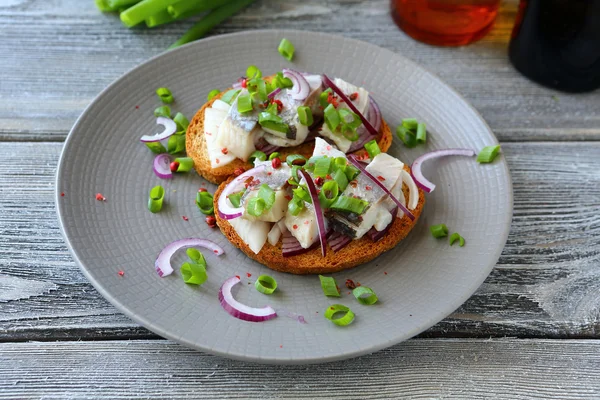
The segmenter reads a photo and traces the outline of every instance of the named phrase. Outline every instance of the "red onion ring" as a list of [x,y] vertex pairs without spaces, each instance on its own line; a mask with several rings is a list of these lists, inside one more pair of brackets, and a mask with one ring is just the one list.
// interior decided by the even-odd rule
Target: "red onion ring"
[[173,175],[170,169],[171,160],[168,154],[163,153],[156,156],[153,162],[153,169],[156,176],[162,179],[167,179],[172,178]]
[[291,233],[287,228],[286,228],[282,236],[282,255],[285,257],[289,257],[305,253],[311,250],[316,247],[317,243],[316,242],[308,248],[303,248],[300,243]]
[[169,137],[175,133],[177,129],[176,123],[172,119],[163,117],[158,117],[156,123],[164,127],[163,131],[154,135],[146,135],[142,136],[140,140],[143,142],[157,142],[165,139]]
[[[366,116],[369,121],[379,133],[382,123],[382,117],[381,112],[378,105],[373,98],[369,95],[369,105]],[[365,143],[373,139],[373,136],[369,134],[364,125],[363,125],[358,128],[359,135],[359,139],[351,144],[348,152],[353,152],[363,147]]]
[[448,156],[466,156],[471,157],[475,155],[475,151],[468,149],[443,149],[423,154],[414,161],[411,167],[411,173],[414,180],[418,186],[422,188],[425,192],[430,193],[435,189],[436,185],[431,182],[424,177],[421,171],[421,167],[424,162],[431,159]]
[[357,158],[353,155],[349,155],[348,160],[366,176],[373,182],[383,190],[409,218],[413,221],[415,220],[415,216],[388,190],[387,187],[365,169]]
[[296,100],[305,100],[310,93],[310,86],[306,79],[301,73],[294,70],[288,69],[283,69],[283,76],[292,80],[293,86],[290,90],[291,97]]
[[175,241],[167,245],[159,254],[155,262],[155,267],[156,271],[160,277],[170,275],[173,271],[170,261],[171,257],[179,250],[183,248],[196,247],[201,247],[212,251],[217,256],[224,254],[224,250],[218,245],[210,240],[197,238],[188,238]]
[[279,87],[275,89],[267,95],[268,99],[272,99],[283,90]]
[[367,233],[367,234],[372,241],[376,242],[385,236],[391,228],[393,224],[398,213],[398,207],[395,207],[391,212],[392,216],[392,220],[391,221],[382,231],[377,231],[373,226]]
[[233,287],[240,282],[240,279],[234,276],[226,280],[221,287],[218,294],[219,301],[223,308],[232,316],[239,319],[252,322],[263,322],[277,317],[277,314],[273,308],[269,306],[258,308],[250,307],[235,300],[231,292]]
[[336,85],[323,73],[323,81],[325,85],[333,90],[346,104],[350,109],[360,117],[364,125],[371,135],[375,136],[378,134],[378,130],[375,129],[366,117],[362,115],[349,98],[345,95],[341,89]]
[[328,243],[334,252],[337,252],[349,244],[352,240],[352,238],[348,236],[338,232],[332,231],[327,238]]
[[228,196],[236,191],[247,179],[256,175],[260,175],[264,170],[264,165],[248,170],[231,181],[223,190],[218,200],[218,212],[220,217],[226,220],[237,218],[242,215],[244,210],[243,207],[234,208],[228,204],[227,197]]
[[317,222],[317,226],[318,230],[322,253],[322,257],[326,257],[326,243],[327,245],[325,226],[323,213],[321,207],[317,190],[310,176],[307,172],[303,170],[299,170],[300,173],[306,181],[312,201],[315,212]]

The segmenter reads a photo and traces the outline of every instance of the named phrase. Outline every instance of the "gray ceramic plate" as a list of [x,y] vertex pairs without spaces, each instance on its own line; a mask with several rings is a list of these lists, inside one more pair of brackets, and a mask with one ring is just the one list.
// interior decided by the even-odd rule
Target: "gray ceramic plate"
[[[430,162],[423,171],[439,187],[427,197],[426,209],[415,229],[397,248],[360,267],[334,274],[341,287],[348,277],[374,289],[381,300],[374,306],[362,306],[345,290],[340,300],[323,297],[317,276],[296,276],[274,272],[251,260],[229,244],[218,231],[208,228],[193,202],[198,188],[206,182],[193,172],[168,181],[157,179],[152,170],[153,155],[138,140],[144,134],[155,132],[154,108],[159,105],[154,90],[162,85],[170,88],[177,100],[173,108],[191,118],[213,88],[226,88],[253,63],[269,74],[288,66],[302,71],[323,72],[364,86],[377,100],[387,121],[395,127],[403,117],[414,117],[426,122],[430,133],[427,145],[408,150],[395,141],[389,152],[408,164],[425,151],[455,147],[479,149],[498,142],[483,119],[459,94],[419,66],[397,54],[363,42],[327,34],[292,31],[255,31],[214,37],[162,54],[130,71],[103,91],[76,122],[64,146],[57,177],[57,204],[62,230],[73,257],[98,291],[125,314],[157,334],[196,349],[236,359],[268,363],[314,363],[354,357],[388,347],[420,333],[446,317],[471,296],[496,264],[507,238],[512,214],[512,188],[506,163],[502,157],[490,165],[481,166],[473,159],[457,158]],[[187,286],[182,280],[177,267],[174,275],[161,279],[154,270],[154,261],[159,251],[170,241],[187,237],[211,238],[226,249],[224,257],[207,256],[209,279],[202,287]],[[258,307],[269,303],[277,309],[304,315],[307,325],[283,316],[264,323],[245,322],[229,316],[220,306],[216,293],[223,281],[236,274],[243,278],[235,295],[241,301]],[[357,315],[353,325],[338,328],[323,317],[323,313],[332,302],[350,306]],[[429,233],[428,225],[442,223],[466,237],[467,245],[449,247],[447,240],[434,240]],[[158,214],[151,214],[146,207],[149,188],[161,183],[167,191],[165,208]],[[252,283],[259,274],[271,274],[279,283],[277,294],[268,297],[257,292]],[[283,36],[296,45],[296,59],[290,64],[277,53],[277,46]],[[174,257],[173,265],[182,264],[185,254]],[[98,191],[106,197],[105,203],[94,199]]]

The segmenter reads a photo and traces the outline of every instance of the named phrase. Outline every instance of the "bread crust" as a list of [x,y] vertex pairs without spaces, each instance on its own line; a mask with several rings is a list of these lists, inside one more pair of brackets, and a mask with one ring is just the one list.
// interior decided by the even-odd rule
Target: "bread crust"
[[[251,164],[240,159],[236,159],[225,166],[213,169],[211,165],[204,133],[204,113],[207,108],[211,107],[214,102],[222,96],[224,91],[206,103],[199,110],[192,119],[186,132],[186,154],[194,160],[194,167],[198,174],[212,183],[219,184],[223,182],[233,175],[236,169],[241,168],[244,170],[248,170],[252,168]],[[314,148],[314,141],[310,141],[297,146],[286,148],[285,147],[278,150],[283,161],[289,154],[300,154],[308,159],[312,155]],[[392,142],[393,136],[390,128],[386,122],[382,120],[382,124],[377,139],[378,145],[382,152],[387,152]],[[353,153],[351,153],[361,157],[367,153],[363,148]]]
[[[266,243],[258,254],[255,254],[239,236],[229,222],[219,217],[218,212],[215,213],[218,227],[230,242],[244,252],[247,256],[272,269],[277,271],[295,274],[320,274],[336,272],[354,267],[373,260],[381,254],[394,248],[400,241],[404,239],[416,224],[423,210],[425,199],[424,192],[419,188],[419,201],[417,207],[411,211],[415,216],[415,220],[411,221],[405,214],[402,218],[395,218],[389,231],[383,238],[376,242],[371,241],[366,235],[360,239],[354,240],[341,250],[334,252],[328,245],[326,256],[322,257],[320,246],[315,248],[303,254],[285,258],[282,254],[282,240],[280,239],[276,246]],[[219,186],[214,195],[214,208],[218,210],[218,199],[225,186],[234,178],[230,178]],[[408,197],[408,188],[404,184],[403,191],[406,199]],[[404,166],[405,171],[410,172],[409,166]]]

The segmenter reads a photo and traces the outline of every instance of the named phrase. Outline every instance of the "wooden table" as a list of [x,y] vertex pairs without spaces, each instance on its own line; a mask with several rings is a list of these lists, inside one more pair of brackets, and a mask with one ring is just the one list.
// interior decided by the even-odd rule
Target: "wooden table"
[[259,0],[253,7],[214,30],[214,34],[261,28],[290,28],[328,32],[353,37],[391,49],[425,66],[461,92],[483,115],[500,140],[514,180],[514,217],[510,236],[498,264],[479,290],[450,316],[415,339],[368,356],[327,365],[286,367],[262,366],[233,361],[193,351],[160,338],[126,318],[96,292],[73,262],[59,231],[53,198],[55,170],[62,144],[77,116],[105,86],[135,65],[164,50],[191,25],[188,21],[153,30],[126,30],[114,15],[101,15],[90,0],[2,0],[0,8],[0,398],[274,398],[382,398],[600,398],[600,93],[569,95],[538,87],[514,71],[507,58],[507,45],[516,10],[515,1],[504,5],[495,28],[484,40],[464,48],[435,48],[413,41],[397,29],[390,18],[388,0]]

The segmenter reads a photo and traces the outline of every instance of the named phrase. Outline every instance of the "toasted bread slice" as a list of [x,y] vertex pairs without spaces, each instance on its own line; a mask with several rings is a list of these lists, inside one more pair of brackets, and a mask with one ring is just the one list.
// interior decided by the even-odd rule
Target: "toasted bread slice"
[[[186,133],[186,149],[188,156],[192,158],[194,162],[194,167],[197,173],[212,183],[219,184],[226,180],[233,175],[236,169],[241,168],[244,170],[248,170],[252,168],[251,164],[240,159],[236,159],[232,162],[222,167],[212,169],[211,165],[204,133],[204,115],[205,109],[211,107],[214,101],[222,96],[223,92],[203,105],[201,109],[196,113],[190,123]],[[278,149],[283,161],[289,154],[300,154],[308,158],[312,155],[314,148],[314,141],[310,141],[297,146]],[[384,120],[382,123],[377,141],[382,152],[386,152],[391,145],[393,137],[390,128]],[[359,156],[366,154],[365,149],[360,149],[353,153]]]
[[[404,239],[415,225],[422,212],[425,201],[424,192],[419,188],[419,201],[417,207],[411,211],[415,216],[415,220],[411,221],[405,214],[402,218],[395,218],[389,231],[383,238],[376,242],[371,241],[366,235],[360,239],[354,240],[341,250],[334,252],[328,245],[326,256],[322,257],[320,246],[315,248],[303,254],[285,258],[282,254],[282,243],[281,238],[275,247],[267,242],[258,254],[255,254],[239,236],[229,222],[219,217],[218,212],[215,213],[218,227],[232,244],[239,248],[249,257],[274,270],[296,274],[316,274],[331,273],[354,267],[372,260],[381,254],[394,248],[400,241]],[[218,199],[222,191],[231,179],[219,186],[214,196],[214,205],[216,211],[218,207]],[[408,197],[408,187],[404,184],[403,191],[406,199]],[[404,166],[405,171],[411,172],[409,166]]]

